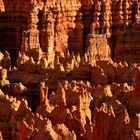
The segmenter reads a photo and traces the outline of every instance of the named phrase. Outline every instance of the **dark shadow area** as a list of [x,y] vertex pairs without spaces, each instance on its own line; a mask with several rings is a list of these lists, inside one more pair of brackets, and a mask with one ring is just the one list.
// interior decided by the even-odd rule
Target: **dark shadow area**
[[3,54],[4,53],[7,51],[11,54],[10,55],[12,61],[12,65],[13,67],[16,63],[17,56],[16,53],[16,29],[14,28],[6,27],[2,27],[4,28],[0,28],[0,50]]
[[[83,26],[83,30],[79,29],[80,28],[71,29],[68,34],[69,38],[68,39],[68,43],[70,52],[74,52],[75,53],[80,52],[81,56],[82,55],[85,53],[86,47],[87,35],[90,34],[90,26],[92,22],[92,14],[93,10],[91,8],[90,10],[86,9],[83,6],[78,12],[81,13],[82,17],[79,17],[78,13],[77,14],[75,22],[77,25],[78,21],[79,23],[80,21]],[[82,38],[76,34],[79,32],[83,32],[80,34],[82,34]],[[79,19],[82,18],[81,20]]]
[[[39,22],[38,23],[39,36],[39,40],[40,46],[42,43],[41,44],[42,36],[42,12],[43,11],[39,10],[38,17]],[[43,48],[42,47],[42,46],[39,47]]]
[[5,9],[5,12],[2,12],[0,15],[0,51],[4,53],[6,52],[4,51],[8,51],[10,55],[12,62],[12,66],[16,66],[16,60],[19,52],[21,48],[22,38],[22,33],[25,29],[27,25],[27,21],[28,15],[22,11],[24,9],[20,9],[22,10],[17,12],[14,10],[17,8],[13,8],[11,7],[15,7],[14,2],[12,3],[8,3],[8,1],[4,0],[6,1],[3,1]]

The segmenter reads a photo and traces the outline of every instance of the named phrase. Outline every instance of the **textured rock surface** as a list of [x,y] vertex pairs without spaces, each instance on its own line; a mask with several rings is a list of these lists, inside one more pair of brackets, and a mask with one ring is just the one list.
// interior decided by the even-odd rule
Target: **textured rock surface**
[[[50,64],[47,59],[40,59],[40,63],[32,62],[27,64],[31,56],[27,56],[21,53],[20,57],[22,61],[18,61],[18,68],[13,68],[8,70],[9,80],[11,82],[23,82],[21,83],[8,83],[0,86],[4,92],[0,94],[0,129],[4,139],[20,140],[35,139],[47,139],[60,140],[64,138],[69,140],[84,139],[110,140],[114,139],[114,134],[116,140],[120,139],[125,140],[129,138],[134,139],[140,139],[139,130],[139,114],[140,110],[139,103],[139,82],[140,68],[138,64],[129,65],[125,62],[119,64],[110,60],[91,61],[92,56],[86,53],[82,58],[79,54],[70,54],[68,50],[64,55],[56,54],[57,57],[55,61]],[[2,76],[2,80],[6,80],[7,76],[5,72]],[[34,115],[28,106],[28,102],[35,114]],[[37,77],[37,71],[41,70]],[[2,71],[6,71],[6,69],[1,69]]]
[[139,33],[140,35],[139,29],[138,31],[140,25],[136,23],[137,24],[135,24],[131,27],[130,28],[130,29],[124,31],[120,34],[117,45],[115,49],[115,61],[121,61],[119,60],[127,61],[129,63],[139,63],[140,60],[139,59],[140,52],[139,51],[139,46],[140,42]]
[[[122,39],[125,33],[131,26],[138,26],[134,24],[139,24],[140,15],[139,14],[139,2],[130,0],[131,1],[125,0],[111,0],[107,2],[99,0],[88,0],[84,2],[79,0],[75,0],[69,1],[65,0],[55,1],[42,0],[28,1],[13,1],[9,3],[7,0],[4,1],[0,0],[0,12],[1,10],[0,19],[1,23],[0,24],[0,50],[4,52],[5,51],[9,51],[10,54],[13,61],[12,64],[14,64],[18,54],[19,50],[28,50],[33,48],[37,48],[40,46],[43,51],[44,52],[48,53],[48,57],[52,58],[54,51],[62,51],[68,48],[72,51],[77,52],[84,52],[86,47],[89,47],[89,42],[87,46],[86,40],[92,43],[91,38],[93,35],[99,38],[102,36],[104,36],[101,42],[105,40],[104,43],[103,48],[99,50],[97,50],[97,54],[102,58],[110,56],[110,51],[109,47],[110,45],[112,57],[113,59],[116,55],[117,60],[127,59],[125,55],[128,50],[124,48],[132,49],[130,48],[133,47],[133,41],[137,41],[135,47],[137,50],[139,42],[135,39],[139,37],[138,33],[130,33],[130,30],[128,31],[126,39]],[[135,34],[134,40],[130,42],[129,37],[134,36],[131,34]],[[98,43],[94,46],[98,49]],[[135,57],[134,62],[138,61]],[[117,46],[118,50],[114,48]],[[102,54],[104,50],[106,53]],[[114,54],[115,49],[117,52]],[[92,52],[93,54],[96,52]]]
[[140,44],[139,39],[139,22],[140,18],[139,11],[139,2],[132,0],[111,0],[107,1],[103,0],[35,0],[0,0],[0,92],[0,139],[9,140],[88,140],[140,140],[140,96],[139,92],[140,82],[139,48]]
[[17,139],[17,140],[36,139],[40,138],[43,139],[61,139],[63,138],[71,140],[76,139],[97,139],[111,140],[115,137],[116,140],[119,139],[127,140],[128,138],[135,139],[140,139],[139,130],[139,93],[137,92],[139,87],[139,80],[134,81],[131,86],[128,86],[127,83],[118,83],[120,84],[113,83],[109,85],[99,85],[95,87],[92,83],[88,82],[84,83],[83,81],[73,81],[69,82],[63,80],[58,84],[57,91],[48,94],[48,86],[43,83],[40,84],[40,103],[37,108],[35,116],[27,106],[27,101],[23,100],[20,101],[15,98],[4,95],[1,91],[0,98],[1,100],[0,105],[1,109],[0,120],[0,128],[2,132],[4,139],[10,138],[14,140]]

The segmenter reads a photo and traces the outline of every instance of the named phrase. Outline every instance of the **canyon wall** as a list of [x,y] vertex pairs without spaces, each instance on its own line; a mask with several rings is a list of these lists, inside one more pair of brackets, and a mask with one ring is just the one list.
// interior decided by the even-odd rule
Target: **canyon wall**
[[[57,1],[57,0],[52,1],[46,0],[28,0],[30,1],[22,0],[14,0],[9,2],[8,0],[1,1],[0,6],[1,15],[0,13],[0,51],[5,52],[6,49],[11,55],[12,60],[12,64],[15,65],[19,50],[24,50],[29,49],[40,46],[43,51],[49,54],[53,53],[53,51],[63,51],[67,48],[71,51],[75,52],[79,52],[83,54],[88,46],[86,42],[89,38],[88,36],[91,34],[98,35],[102,34],[106,36],[107,42],[111,49],[111,55],[113,59],[119,52],[115,52],[115,49],[118,43],[119,37],[121,33],[129,28],[135,23],[139,23],[139,2],[131,0],[118,0],[120,1],[113,0],[111,1],[91,0],[82,1],[78,0],[74,0],[70,1],[64,0]],[[122,49],[121,45],[118,47]],[[125,52],[125,49],[121,50]],[[121,57],[118,59],[121,60]],[[123,44],[123,48],[125,47]]]
[[9,140],[94,140],[126,140],[130,139],[135,140],[140,140],[140,96],[139,92],[140,80],[139,49],[140,45],[139,38],[139,21],[140,16],[139,1],[135,0],[41,0],[0,0],[0,139]]

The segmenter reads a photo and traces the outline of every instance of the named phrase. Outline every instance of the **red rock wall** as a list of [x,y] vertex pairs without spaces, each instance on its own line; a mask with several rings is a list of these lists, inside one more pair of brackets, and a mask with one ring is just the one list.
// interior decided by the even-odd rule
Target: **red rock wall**
[[[67,1],[65,0],[61,1],[40,1],[42,0],[34,1],[12,1],[4,0],[6,1],[1,1],[0,5],[1,9],[0,20],[0,50],[3,51],[8,50],[11,54],[13,53],[18,54],[18,52],[21,48],[23,41],[25,38],[22,32],[26,31],[29,25],[30,12],[31,12],[33,2],[37,6],[38,12],[37,16],[38,20],[37,27],[39,33],[36,36],[35,43],[39,39],[39,43],[43,51],[51,53],[53,50],[60,51],[65,50],[63,49],[68,48],[72,51],[76,52],[78,51],[83,52],[85,51],[86,43],[87,35],[91,33],[92,34],[106,34],[109,41],[109,45],[111,48],[113,58],[114,56],[114,49],[117,43],[118,38],[120,33],[136,21],[139,21],[139,3],[135,1],[126,1],[128,0],[118,1],[114,0],[106,2],[98,0],[99,1],[91,0],[81,1],[77,0]],[[14,59],[16,58],[11,55]]]
[[[4,54],[0,53],[0,87],[4,92],[0,92],[0,130],[4,139],[19,140],[44,140],[48,139],[57,140],[65,139],[70,140],[82,139],[91,140],[117,140],[140,139],[140,106],[139,102],[140,98],[139,89],[140,81],[139,83],[140,68],[139,64],[135,64],[129,65],[125,62],[115,63],[110,58],[111,51],[116,61],[125,60],[132,63],[139,62],[139,25],[139,3],[135,1],[119,0],[106,1],[98,0],[88,0],[84,1],[76,0],[48,0],[44,1],[40,0],[23,1],[15,0],[12,1],[4,0],[0,2],[0,50],[4,51],[6,50],[11,53],[14,60],[16,55],[19,51],[17,62],[17,67],[11,67],[11,60],[8,52]],[[27,95],[30,95],[29,103],[36,114],[33,114],[27,103]],[[76,54],[72,53],[70,54],[69,50],[75,52],[80,51]],[[40,97],[38,100],[30,100],[40,96]]]

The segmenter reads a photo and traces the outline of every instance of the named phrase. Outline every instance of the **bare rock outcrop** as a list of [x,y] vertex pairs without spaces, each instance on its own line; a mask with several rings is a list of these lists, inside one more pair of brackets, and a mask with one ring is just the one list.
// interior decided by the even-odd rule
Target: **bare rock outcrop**
[[140,4],[138,0],[83,0],[20,0],[11,1],[7,0],[0,0],[0,92],[0,139],[9,140],[86,140],[126,140],[131,139],[140,140],[140,101],[139,86],[140,86],[139,43]]

